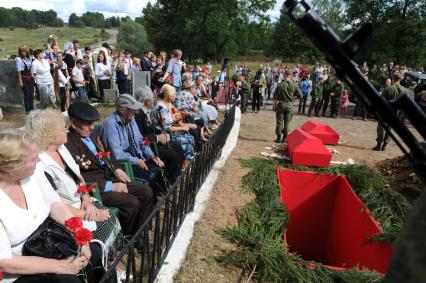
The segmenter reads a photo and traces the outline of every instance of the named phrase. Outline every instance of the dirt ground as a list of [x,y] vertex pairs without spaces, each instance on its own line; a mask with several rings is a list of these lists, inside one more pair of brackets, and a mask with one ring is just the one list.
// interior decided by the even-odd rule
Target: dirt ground
[[[248,203],[252,200],[253,196],[241,192],[242,178],[249,170],[240,166],[239,160],[259,156],[262,151],[269,151],[264,148],[274,145],[275,114],[269,105],[266,109],[256,114],[250,113],[242,115],[240,132],[237,145],[223,169],[213,190],[211,198],[201,219],[196,225],[194,235],[187,254],[186,259],[180,271],[175,278],[175,282],[246,282],[247,274],[242,275],[242,270],[222,266],[215,261],[214,257],[221,254],[222,249],[230,246],[220,236],[215,233],[216,229],[236,225],[238,212]],[[333,147],[340,153],[332,155],[334,161],[344,161],[350,158],[359,163],[364,163],[373,166],[380,161],[402,155],[402,153],[392,141],[384,152],[377,152],[370,149],[375,146],[377,121],[352,120],[349,116],[335,119],[329,118],[313,118],[319,122],[328,124],[338,132],[346,144]],[[290,129],[299,127],[308,120],[308,117],[296,114],[293,118]]]

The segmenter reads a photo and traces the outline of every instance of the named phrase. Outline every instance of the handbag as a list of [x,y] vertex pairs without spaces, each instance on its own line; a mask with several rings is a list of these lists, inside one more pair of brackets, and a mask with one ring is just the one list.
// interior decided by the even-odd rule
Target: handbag
[[22,255],[27,256],[36,256],[55,259],[63,259],[68,257],[77,255],[78,247],[71,234],[67,231],[66,227],[56,222],[48,216],[43,223],[29,236],[23,246]]

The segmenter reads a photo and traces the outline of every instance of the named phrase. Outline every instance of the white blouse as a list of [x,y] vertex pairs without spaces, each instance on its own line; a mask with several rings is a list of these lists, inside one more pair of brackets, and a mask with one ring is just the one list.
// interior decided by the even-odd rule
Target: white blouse
[[[57,192],[62,200],[65,204],[70,205],[78,209],[81,207],[81,197],[80,193],[76,193],[78,188],[73,178],[65,172],[65,170],[51,157],[47,153],[43,152],[39,154],[41,161],[41,165],[44,171],[51,175],[55,184],[57,188]],[[75,161],[71,154],[63,144],[58,150],[58,151],[66,165],[73,171],[75,175],[79,177],[81,183],[85,182],[81,176],[79,165]]]
[[104,71],[109,71],[111,75],[111,66],[107,64],[108,65],[106,65],[102,63],[97,63],[95,67],[95,74],[98,79],[102,80],[106,80],[110,79],[110,75],[106,75],[105,76]]
[[[21,181],[21,186],[24,193],[28,209],[19,208],[0,187],[0,259],[12,258],[12,254],[17,255],[22,255],[22,247],[28,237],[40,226],[50,213],[51,205],[60,201],[59,195],[54,190],[45,176],[42,168],[37,164],[36,170],[32,176]],[[14,275],[6,274],[3,282],[13,282],[19,275]]]

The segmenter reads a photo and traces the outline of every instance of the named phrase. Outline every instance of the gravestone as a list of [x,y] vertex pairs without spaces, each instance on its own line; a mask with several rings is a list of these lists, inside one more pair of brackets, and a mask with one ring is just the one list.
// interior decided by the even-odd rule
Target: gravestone
[[0,106],[3,110],[14,111],[24,111],[23,96],[23,92],[19,87],[16,69],[14,60],[0,60]]
[[132,74],[132,95],[136,89],[144,85],[146,85],[150,86],[151,84],[151,75],[149,71],[133,71]]
[[105,101],[111,102],[109,101],[115,102],[116,99],[119,94],[118,95],[118,90],[114,89],[104,89],[105,99]]

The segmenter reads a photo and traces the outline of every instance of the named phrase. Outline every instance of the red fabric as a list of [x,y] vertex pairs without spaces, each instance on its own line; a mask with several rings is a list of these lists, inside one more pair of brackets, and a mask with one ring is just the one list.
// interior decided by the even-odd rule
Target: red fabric
[[385,274],[393,252],[393,247],[389,245],[376,243],[365,244],[365,240],[382,232],[380,228],[362,202],[352,190],[348,182],[344,176],[335,176],[310,172],[304,172],[277,168],[277,174],[281,193],[279,197],[288,210],[289,218],[285,233],[284,239],[288,245],[290,253],[296,253],[301,255],[303,259],[316,261],[328,266],[333,269],[352,268],[358,265],[360,269],[367,268]]
[[292,164],[308,166],[325,167],[329,166],[332,156],[330,152],[323,144],[319,139],[300,129],[296,129],[287,136],[287,141],[288,151],[290,155]]
[[339,134],[333,129],[329,126],[325,124],[322,124],[314,120],[310,120],[303,124],[301,128],[305,131],[318,138],[325,144],[332,145],[337,145],[339,140]]

